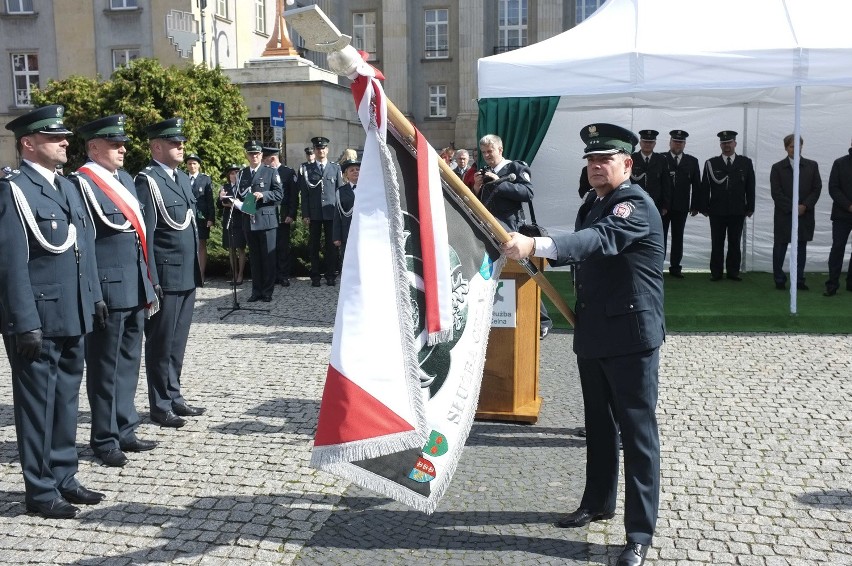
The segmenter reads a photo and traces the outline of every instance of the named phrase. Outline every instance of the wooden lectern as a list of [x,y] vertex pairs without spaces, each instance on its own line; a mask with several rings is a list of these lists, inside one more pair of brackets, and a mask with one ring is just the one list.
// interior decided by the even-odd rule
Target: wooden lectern
[[[518,262],[508,261],[500,274],[501,279],[514,279],[516,290],[516,328],[491,328],[487,349],[478,408],[475,418],[483,420],[517,421],[535,423],[538,419],[541,403],[538,386],[540,345],[539,341],[540,289]],[[539,270],[543,271],[545,259],[533,258],[533,262]]]

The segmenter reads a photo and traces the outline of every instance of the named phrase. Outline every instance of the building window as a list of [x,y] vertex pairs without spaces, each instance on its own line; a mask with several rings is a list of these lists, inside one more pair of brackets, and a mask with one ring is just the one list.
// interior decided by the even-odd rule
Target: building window
[[121,49],[115,49],[112,51],[113,69],[114,71],[123,66],[127,65],[132,61],[140,57],[140,50],[137,48],[123,48]]
[[365,52],[369,54],[368,60],[372,61],[376,59],[376,14],[373,12],[365,13],[353,13],[353,36],[352,45],[357,49]]
[[14,14],[33,13],[33,0],[6,0],[6,12],[9,14]]
[[265,4],[265,0],[255,0],[255,32],[266,34],[266,20],[265,15],[266,9]]
[[445,58],[449,57],[449,28],[448,15],[449,11],[446,9],[431,9],[425,11],[425,58]]
[[134,9],[138,8],[138,0],[110,0],[110,8],[113,10],[119,10]]
[[228,20],[228,0],[216,0],[215,15]]
[[12,60],[13,79],[15,91],[15,105],[18,107],[25,107],[32,106],[31,97],[31,91],[39,86],[38,55],[33,53],[23,53],[17,54],[13,53],[11,56]]
[[447,85],[430,85],[429,90],[429,117],[447,117]]
[[527,28],[528,6],[527,0],[499,0],[498,23],[498,51],[506,51],[522,47],[527,45]]
[[576,7],[576,24],[579,24],[593,14],[601,5],[605,3],[605,0],[577,0]]
[[270,118],[250,118],[251,129],[249,135],[249,139],[253,139],[258,140],[265,144],[268,142],[272,145],[274,136],[274,132],[271,126]]

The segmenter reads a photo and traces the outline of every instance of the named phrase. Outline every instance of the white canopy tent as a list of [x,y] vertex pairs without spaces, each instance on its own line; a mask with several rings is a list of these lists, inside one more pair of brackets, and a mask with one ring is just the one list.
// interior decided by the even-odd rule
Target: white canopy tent
[[[773,205],[769,191],[770,165],[786,156],[781,140],[801,123],[800,133],[804,140],[804,155],[819,162],[824,187],[817,208],[815,241],[809,246],[807,269],[826,271],[831,235],[828,178],[833,161],[848,151],[852,134],[852,38],[852,1],[842,0],[609,0],[590,18],[567,32],[525,48],[478,60],[479,98],[561,96],[557,111],[532,167],[538,221],[552,230],[571,230],[578,205],[577,182],[583,164],[579,130],[590,122],[612,122],[636,130],[650,128],[661,131],[656,151],[668,150],[668,131],[677,128],[689,131],[686,150],[701,162],[720,153],[716,132],[727,128],[739,131],[737,152],[754,159],[757,179],[757,209],[746,230],[745,260],[747,269],[771,271]],[[709,263],[709,222],[700,215],[687,221],[684,268],[707,270]]]

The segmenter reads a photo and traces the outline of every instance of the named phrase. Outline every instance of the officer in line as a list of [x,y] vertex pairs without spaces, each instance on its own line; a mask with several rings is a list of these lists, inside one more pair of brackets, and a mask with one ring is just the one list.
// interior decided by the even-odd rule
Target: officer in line
[[246,156],[249,164],[240,171],[238,183],[239,192],[243,199],[250,193],[255,199],[255,210],[246,214],[243,219],[243,227],[249,249],[249,257],[252,280],[252,291],[248,301],[253,302],[260,301],[271,302],[275,284],[276,272],[276,259],[277,221],[276,208],[284,195],[278,171],[261,163],[263,147],[259,140],[249,140],[244,145]]
[[[735,153],[737,131],[724,130],[717,134],[720,140],[721,155],[708,159],[705,163],[702,179],[699,212],[709,217],[711,233],[710,277],[713,282],[721,280],[724,266],[728,280],[741,281],[740,273],[741,259],[741,239],[746,217],[751,217],[755,209],[755,189],[756,183],[753,162],[747,157]],[[727,238],[728,249],[725,255],[725,242]]]
[[159,308],[149,272],[155,268],[148,261],[146,244],[149,234],[143,218],[133,179],[122,167],[126,151],[125,116],[120,114],[104,117],[80,126],[76,132],[85,140],[88,162],[71,176],[93,216],[99,282],[109,313],[104,328],[96,327],[86,340],[86,386],[91,412],[90,445],[96,455],[106,466],[121,467],[128,462],[125,452],[139,452],[153,449],[157,443],[138,438],[135,433],[140,420],[134,404],[140,369],[144,320]]
[[277,254],[276,261],[276,283],[286,287],[290,286],[291,260],[291,254],[290,245],[292,224],[297,217],[298,197],[297,175],[295,170],[281,163],[279,157],[281,151],[278,147],[271,145],[263,147],[263,164],[269,166],[278,171],[282,187],[282,198],[279,209],[276,245]]
[[73,184],[55,172],[55,166],[66,163],[69,131],[63,124],[64,106],[51,105],[36,109],[12,120],[5,127],[13,132],[21,159],[20,171],[12,171],[0,181],[0,246],[3,250],[3,259],[0,263],[0,326],[12,373],[13,406],[18,452],[25,484],[25,503],[27,511],[51,519],[74,518],[79,511],[77,504],[92,505],[103,501],[104,494],[87,489],[77,481],[78,454],[75,446],[80,386],[84,367],[84,337],[93,327],[105,325],[107,309],[96,281],[97,271],[92,221]]
[[697,203],[701,188],[701,178],[699,162],[694,156],[684,153],[688,132],[678,129],[670,131],[669,151],[664,154],[668,167],[670,177],[671,195],[668,213],[663,218],[664,240],[666,242],[670,225],[672,237],[671,243],[669,272],[672,277],[683,278],[681,262],[683,257],[683,243],[686,221],[689,214],[693,216],[697,215]]
[[586,487],[578,509],[557,522],[556,527],[571,528],[614,517],[619,475],[619,428],[623,442],[625,486],[624,521],[627,543],[617,562],[617,566],[642,566],[653,537],[658,514],[660,475],[660,446],[655,412],[658,394],[659,349],[665,337],[663,305],[663,265],[665,253],[661,218],[650,195],[629,181],[633,164],[631,154],[638,138],[629,130],[610,124],[590,124],[581,130],[592,189],[577,213],[575,232],[531,239],[516,233],[502,247],[508,258],[547,257],[553,265],[575,264],[577,297],[574,345],[583,393],[587,439]]
[[210,235],[210,229],[215,223],[216,214],[213,191],[212,181],[209,176],[200,172],[202,161],[198,154],[189,154],[185,159],[186,168],[193,194],[196,199],[196,225],[198,230],[199,248],[199,262],[201,274],[202,286],[205,279],[205,275],[207,259],[207,241]]
[[321,243],[324,251],[324,268],[326,284],[333,287],[336,283],[337,269],[339,263],[337,249],[333,242],[333,222],[336,206],[336,190],[343,182],[342,173],[338,164],[328,160],[328,138],[318,136],[312,139],[316,159],[312,162],[304,163],[300,171],[299,184],[302,201],[301,205],[303,221],[309,226],[309,253],[311,265],[310,270],[312,286],[319,287],[321,278],[320,257]]
[[651,129],[639,130],[640,150],[632,154],[633,164],[631,175],[632,182],[643,188],[652,197],[661,216],[665,217],[670,206],[671,190],[671,181],[667,166],[666,158],[662,155],[654,152],[659,132]]
[[196,222],[196,203],[187,174],[178,169],[184,159],[183,118],[171,118],[146,127],[152,160],[135,178],[135,184],[148,234],[147,241],[149,263],[153,260],[156,269],[150,271],[161,309],[145,322],[145,358],[151,420],[163,427],[179,428],[187,424],[184,418],[202,415],[205,408],[190,406],[183,396],[180,384],[184,357],[192,319],[197,287],[201,283]]
[[341,163],[342,173],[347,182],[338,187],[335,214],[333,225],[333,239],[335,246],[339,247],[341,268],[342,265],[351,224],[354,207],[356,186],[359,178],[361,161],[357,159],[357,154],[355,159],[350,159]]

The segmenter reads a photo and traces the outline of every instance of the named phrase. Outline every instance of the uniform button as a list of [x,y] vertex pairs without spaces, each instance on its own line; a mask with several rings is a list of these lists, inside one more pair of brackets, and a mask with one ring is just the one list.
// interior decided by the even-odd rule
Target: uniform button
[[580,303],[580,308],[585,308],[585,303]]
[[40,297],[44,297],[44,293],[40,293],[39,296]]
[[53,212],[51,215],[51,218],[55,218],[56,216]]
[[581,285],[580,283],[578,286],[578,289],[582,289],[583,287],[582,283]]
[[631,304],[630,306],[629,304],[629,309],[633,309],[634,307],[635,306]]

